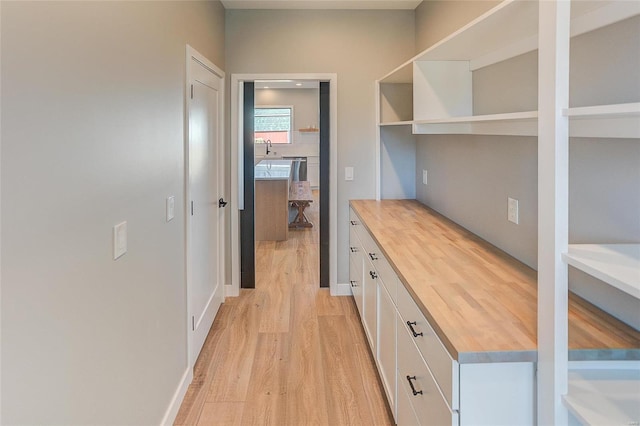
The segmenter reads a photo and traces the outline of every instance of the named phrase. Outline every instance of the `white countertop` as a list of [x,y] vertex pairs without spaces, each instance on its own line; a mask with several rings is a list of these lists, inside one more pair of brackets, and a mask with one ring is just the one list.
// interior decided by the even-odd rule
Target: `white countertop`
[[255,167],[255,180],[289,180],[291,173],[292,160],[261,160]]

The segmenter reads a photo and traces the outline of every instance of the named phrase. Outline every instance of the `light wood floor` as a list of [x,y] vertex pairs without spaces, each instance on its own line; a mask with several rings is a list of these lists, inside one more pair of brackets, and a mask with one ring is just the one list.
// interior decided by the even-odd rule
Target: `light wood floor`
[[312,229],[290,230],[288,242],[257,242],[256,247],[256,290],[241,290],[240,297],[227,299],[220,309],[195,367],[194,378],[175,421],[175,425],[389,425],[393,424],[353,299],[349,297],[330,297],[328,290],[319,288],[317,191],[314,191],[315,201],[307,217],[315,224]]

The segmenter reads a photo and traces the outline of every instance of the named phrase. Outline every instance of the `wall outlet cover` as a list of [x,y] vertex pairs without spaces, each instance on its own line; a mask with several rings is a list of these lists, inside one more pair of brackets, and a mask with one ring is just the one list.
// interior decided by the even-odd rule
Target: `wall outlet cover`
[[508,220],[516,224],[519,224],[519,203],[517,199],[514,199],[509,197],[508,200]]
[[354,179],[354,168],[352,167],[345,167],[345,180],[348,181],[353,181]]
[[168,222],[172,220],[175,216],[175,196],[169,196],[166,200],[166,221]]
[[127,222],[125,221],[118,224],[113,227],[113,259],[115,260],[119,258],[124,255],[127,251]]

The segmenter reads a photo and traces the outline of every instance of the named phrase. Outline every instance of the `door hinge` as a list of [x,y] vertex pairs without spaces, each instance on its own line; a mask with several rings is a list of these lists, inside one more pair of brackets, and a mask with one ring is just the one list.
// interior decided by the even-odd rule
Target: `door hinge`
[[191,214],[193,217],[194,213],[194,203],[195,202],[191,201]]
[[192,331],[195,331],[195,316],[192,316]]
[[194,95],[194,86],[195,85],[191,84],[190,95],[191,99],[193,99]]

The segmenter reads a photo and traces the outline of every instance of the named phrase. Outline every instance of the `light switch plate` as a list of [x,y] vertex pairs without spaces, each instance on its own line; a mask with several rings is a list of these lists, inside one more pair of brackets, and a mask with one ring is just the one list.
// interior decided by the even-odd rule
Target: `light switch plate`
[[175,196],[169,196],[166,200],[166,221],[168,222],[172,220],[175,216]]
[[427,185],[427,179],[428,175],[427,170],[423,170],[422,173],[422,181],[424,185]]
[[508,200],[508,220],[516,224],[519,224],[519,208],[518,204],[519,204],[518,200],[509,197]]
[[348,181],[353,181],[354,179],[354,168],[352,167],[345,167],[345,180]]
[[118,224],[113,227],[113,259],[116,260],[127,252],[127,222],[125,221]]

